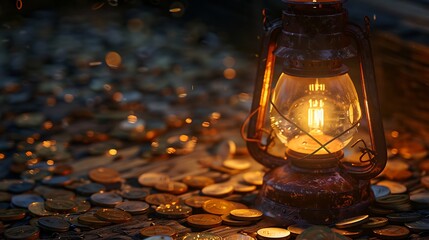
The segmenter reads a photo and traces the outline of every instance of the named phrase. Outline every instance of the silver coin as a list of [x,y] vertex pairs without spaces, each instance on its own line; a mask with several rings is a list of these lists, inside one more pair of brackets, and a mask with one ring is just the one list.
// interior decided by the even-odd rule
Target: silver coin
[[33,194],[23,194],[19,195],[16,195],[12,197],[11,202],[13,205],[14,206],[22,208],[28,208],[29,205],[34,202],[44,202],[44,200],[41,196]]

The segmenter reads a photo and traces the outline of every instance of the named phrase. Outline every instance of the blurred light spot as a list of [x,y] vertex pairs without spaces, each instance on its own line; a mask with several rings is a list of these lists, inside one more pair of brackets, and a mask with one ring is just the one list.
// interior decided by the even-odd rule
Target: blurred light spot
[[97,2],[99,3],[94,3],[92,6],[92,10],[97,10],[104,6],[105,3],[103,2]]
[[391,135],[393,138],[398,138],[399,136],[399,132],[397,131],[393,131],[392,130]]
[[210,123],[206,121],[202,123],[202,127],[209,127],[210,125]]
[[109,149],[108,154],[112,156],[118,155],[117,154],[117,150],[115,149]]
[[174,2],[170,5],[169,9],[169,13],[170,12],[172,16],[176,17],[180,17],[184,15],[184,13],[185,7],[182,2]]
[[176,149],[172,147],[168,147],[166,150],[167,154],[174,154],[176,151]]
[[115,94],[114,92],[113,99],[113,100],[117,102],[121,102],[123,98],[123,97],[122,93],[118,92],[116,92]]
[[65,102],[69,103],[73,102],[74,98],[75,97],[71,94],[65,94],[64,97]]
[[103,86],[106,91],[110,91],[112,89],[111,85],[107,84],[103,84],[105,85]]
[[42,144],[43,147],[48,148],[56,144],[55,143],[54,141],[43,141]]
[[211,118],[215,120],[216,120],[220,119],[221,115],[219,112],[214,112],[211,114]]
[[232,68],[228,68],[224,70],[224,77],[229,80],[234,79],[236,75],[236,71]]
[[250,100],[250,95],[247,93],[240,93],[239,96],[238,95],[240,101],[246,101]]
[[376,21],[377,17],[375,13],[373,16],[373,20]]
[[31,151],[28,151],[24,154],[29,157],[30,156],[33,154]]
[[50,121],[45,121],[43,125],[44,129],[48,130],[52,128],[53,127],[53,123]]
[[155,148],[159,147],[159,142],[155,141],[151,143],[151,147]]
[[399,153],[399,149],[395,148],[392,148],[391,151],[392,154],[398,154]]
[[133,124],[136,123],[138,118],[136,117],[138,116],[133,115],[129,115],[127,118],[128,122]]
[[138,32],[142,30],[144,26],[144,24],[142,20],[137,18],[132,18],[134,19],[130,19],[127,24],[128,30],[132,32]]
[[5,154],[1,153],[0,154],[0,160],[1,160],[5,158]]
[[186,117],[185,122],[188,124],[192,123],[192,119],[191,118],[187,118]]
[[56,105],[56,99],[53,97],[48,97],[46,101],[47,105],[51,107]]
[[102,64],[102,62],[98,61],[96,62],[91,62],[90,61],[89,66],[98,66]]
[[224,58],[223,61],[224,66],[228,68],[232,68],[234,66],[236,62],[234,58],[230,56],[228,56]]
[[22,0],[17,0],[16,2],[16,6],[18,10],[21,10],[23,6],[23,4]]
[[106,64],[111,68],[112,68],[116,69],[120,67],[122,60],[121,56],[117,52],[111,51],[112,52],[108,52],[105,57]]
[[186,135],[180,135],[179,138],[180,141],[185,142],[189,140],[189,137]]
[[26,140],[27,143],[30,144],[34,144],[35,140],[34,138],[30,137],[29,136]]
[[186,91],[184,87],[178,87],[176,90],[177,93],[179,98],[185,98],[187,95]]
[[46,161],[47,165],[51,166],[54,165],[54,161],[52,160],[48,160]]

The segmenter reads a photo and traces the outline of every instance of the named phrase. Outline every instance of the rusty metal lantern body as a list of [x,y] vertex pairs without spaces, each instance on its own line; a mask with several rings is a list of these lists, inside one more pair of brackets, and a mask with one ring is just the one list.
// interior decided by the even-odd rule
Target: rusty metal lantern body
[[[266,31],[261,52],[252,106],[252,112],[249,118],[246,141],[248,149],[252,156],[262,164],[271,169],[264,177],[264,183],[258,197],[256,205],[267,215],[285,224],[297,223],[330,224],[341,219],[365,213],[373,198],[369,181],[383,170],[387,158],[383,128],[379,108],[372,56],[367,32],[362,30],[359,26],[348,23],[346,11],[343,7],[343,1],[327,0],[323,1],[283,0],[285,6],[282,19],[271,23],[265,23]],[[361,116],[365,116],[371,144],[361,148],[366,160],[354,162],[343,162],[344,149],[351,140],[361,121]],[[357,58],[360,66],[361,102],[348,73],[348,67],[344,65],[345,59]],[[273,80],[276,71],[274,63],[280,59],[282,73],[277,81]]]

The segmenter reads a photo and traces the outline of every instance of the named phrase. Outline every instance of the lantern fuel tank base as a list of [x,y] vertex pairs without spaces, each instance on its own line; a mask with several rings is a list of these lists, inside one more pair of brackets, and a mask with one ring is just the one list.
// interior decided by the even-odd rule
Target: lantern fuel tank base
[[335,168],[319,170],[311,170],[298,168],[290,164],[286,164],[271,171],[264,176],[264,183],[257,199],[256,206],[267,216],[274,219],[283,225],[288,225],[296,223],[321,224],[325,225],[334,223],[341,220],[363,214],[367,214],[368,208],[373,197],[369,181],[357,180],[348,175],[339,168]]

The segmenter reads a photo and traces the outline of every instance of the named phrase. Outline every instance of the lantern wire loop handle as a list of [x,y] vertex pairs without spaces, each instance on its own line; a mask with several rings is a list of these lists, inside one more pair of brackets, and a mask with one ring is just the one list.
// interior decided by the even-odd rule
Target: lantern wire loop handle
[[[376,155],[375,151],[367,147],[367,146],[366,142],[362,139],[358,139],[356,142],[351,145],[351,148],[355,147],[357,144],[361,142],[363,145],[363,147],[359,147],[359,151],[360,150],[362,154],[359,158],[359,161],[365,163],[365,162],[369,162],[374,163],[375,159],[375,155]],[[366,154],[368,156],[368,160],[363,160],[363,158]]]
[[246,129],[248,124],[249,124],[250,119],[257,113],[258,113],[260,108],[257,108],[248,115],[243,123],[241,127],[241,132],[240,130],[241,135],[244,140],[244,141],[249,142],[255,142],[260,143],[260,139],[256,138],[250,138],[246,136],[246,132],[245,129]]

